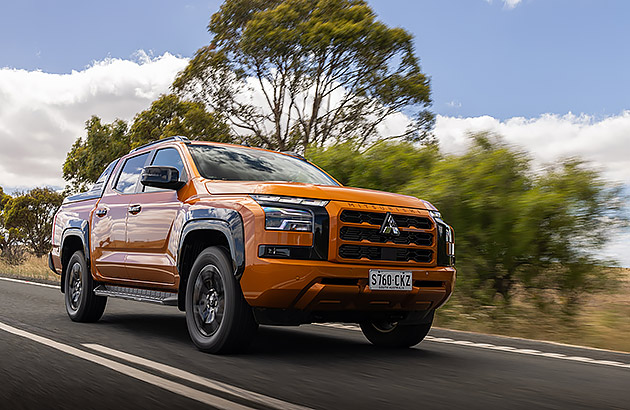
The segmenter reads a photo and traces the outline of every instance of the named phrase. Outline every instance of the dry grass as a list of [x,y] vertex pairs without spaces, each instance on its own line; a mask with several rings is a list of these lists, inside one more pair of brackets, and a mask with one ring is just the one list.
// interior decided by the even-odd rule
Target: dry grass
[[[556,306],[549,306],[545,309],[541,309],[525,297],[516,298],[510,308],[503,308],[489,306],[473,309],[463,304],[456,294],[438,313],[436,325],[446,328],[512,336],[574,344],[630,352],[630,269],[615,269],[614,273],[619,279],[618,285],[613,291],[584,295],[581,307],[576,314],[570,316],[560,313]],[[60,277],[48,269],[46,257],[38,258],[31,256],[21,266],[11,266],[0,260],[0,275],[10,277],[59,284]]]
[[39,258],[31,254],[23,264],[15,266],[8,264],[0,258],[0,275],[2,276],[14,278],[19,278],[41,282],[58,284],[60,281],[60,276],[51,271],[48,265],[47,258],[46,256]]
[[446,328],[543,340],[630,352],[630,269],[612,269],[614,275],[619,279],[616,287],[608,291],[583,296],[578,309],[573,315],[564,314],[558,306],[551,304],[542,309],[524,295],[515,299],[509,308],[501,308],[493,306],[487,306],[473,310],[456,297],[440,310],[437,317],[436,325]]

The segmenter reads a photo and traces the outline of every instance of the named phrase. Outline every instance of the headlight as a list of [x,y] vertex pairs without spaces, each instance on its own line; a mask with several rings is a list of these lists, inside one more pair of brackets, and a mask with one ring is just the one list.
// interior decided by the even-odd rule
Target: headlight
[[[313,232],[314,220],[314,213],[308,208],[317,207],[324,207],[330,202],[326,200],[270,195],[251,195],[252,198],[261,205],[265,214],[265,228],[269,230],[274,230],[304,232]],[[293,208],[291,205],[300,205]]]
[[271,230],[293,231],[304,232],[312,232],[313,228],[313,216],[310,211],[301,209],[283,208],[280,207],[264,206],[263,210],[265,214],[265,228]]
[[434,219],[438,219],[437,218],[441,219],[442,217],[440,212],[438,211],[430,210],[429,213]]
[[250,195],[254,200],[260,204],[274,203],[277,204],[295,204],[311,206],[325,207],[329,201],[325,200],[305,198],[292,197],[269,195]]

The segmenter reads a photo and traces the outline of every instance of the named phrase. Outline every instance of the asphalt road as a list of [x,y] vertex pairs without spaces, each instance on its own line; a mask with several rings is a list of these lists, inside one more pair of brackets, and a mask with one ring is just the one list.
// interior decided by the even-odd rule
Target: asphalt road
[[354,326],[337,327],[314,325],[291,328],[262,327],[250,350],[244,355],[214,356],[198,352],[188,338],[184,315],[175,308],[111,299],[102,320],[94,324],[75,324],[66,317],[62,295],[57,289],[2,280],[0,284],[0,409],[63,409],[290,408],[295,405],[318,409],[331,409],[532,408],[615,408],[630,409],[630,354],[626,354],[516,339],[434,329],[429,338],[414,348],[402,351],[381,350],[371,346]]

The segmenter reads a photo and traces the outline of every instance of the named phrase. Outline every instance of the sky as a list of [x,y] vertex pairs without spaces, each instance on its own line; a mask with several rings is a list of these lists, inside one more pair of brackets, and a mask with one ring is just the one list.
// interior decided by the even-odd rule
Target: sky
[[[367,0],[380,20],[391,26],[402,27],[414,35],[415,48],[424,72],[431,78],[433,110],[437,115],[435,134],[445,152],[463,152],[469,144],[469,131],[491,130],[504,136],[506,141],[529,152],[536,164],[543,166],[569,156],[579,156],[590,161],[608,179],[624,184],[630,194],[630,46],[630,0]],[[68,0],[61,2],[0,0],[0,185],[9,192],[44,185],[62,188],[61,166],[75,138],[85,135],[84,124],[93,114],[108,122],[118,118],[129,120],[168,89],[173,79],[197,49],[210,41],[206,28],[211,14],[219,9],[221,1],[146,0],[94,2]],[[630,233],[620,233],[607,251],[630,267]]]

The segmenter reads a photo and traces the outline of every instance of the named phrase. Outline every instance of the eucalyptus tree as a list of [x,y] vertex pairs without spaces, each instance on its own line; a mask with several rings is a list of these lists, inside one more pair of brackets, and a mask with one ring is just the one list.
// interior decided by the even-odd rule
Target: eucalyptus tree
[[389,137],[417,141],[429,137],[435,116],[427,109],[431,104],[429,79],[421,70],[414,48],[412,35],[401,28],[392,28],[377,20],[373,11],[364,0],[226,0],[218,12],[212,15],[208,28],[212,38],[210,44],[199,49],[186,67],[175,80],[173,87],[178,94],[203,102],[216,111],[224,114],[238,134],[250,144],[281,150],[292,149],[301,150],[311,145],[321,146],[332,140],[354,139],[361,143],[381,137],[379,126],[403,111],[408,119],[400,132]]

